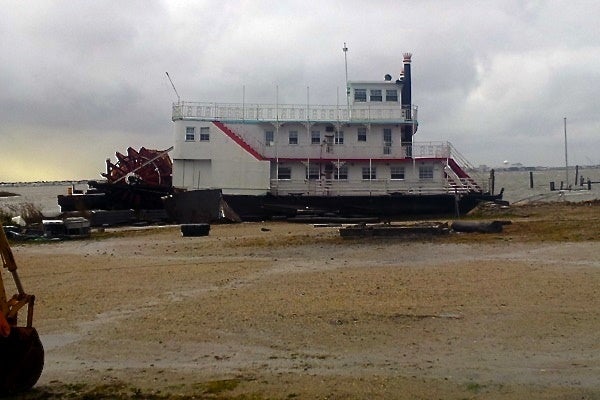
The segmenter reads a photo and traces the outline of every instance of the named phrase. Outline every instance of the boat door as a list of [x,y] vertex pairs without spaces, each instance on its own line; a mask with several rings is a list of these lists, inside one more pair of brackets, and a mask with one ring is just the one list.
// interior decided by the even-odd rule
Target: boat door
[[328,163],[325,164],[324,171],[325,179],[328,181],[332,180],[333,176],[334,168],[333,164],[328,162]]
[[384,128],[383,131],[383,155],[387,155],[391,154],[392,138],[392,132],[391,128]]

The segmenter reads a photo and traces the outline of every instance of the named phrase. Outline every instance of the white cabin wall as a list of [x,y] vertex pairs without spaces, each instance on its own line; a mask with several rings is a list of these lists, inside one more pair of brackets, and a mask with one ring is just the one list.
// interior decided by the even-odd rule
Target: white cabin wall
[[[378,106],[400,105],[401,97],[402,85],[398,84],[394,81],[381,81],[377,82],[369,81],[355,81],[349,82],[350,90],[350,97],[349,99],[350,105],[354,106],[373,105]],[[371,101],[370,94],[371,89],[378,89],[382,91],[382,95],[383,97],[381,101]],[[366,101],[355,101],[355,89],[366,89]],[[397,101],[386,101],[386,90],[397,90]]]
[[[312,125],[307,132],[307,123],[286,123],[278,129],[272,123],[226,123],[229,128],[266,157],[273,158],[273,162],[258,160],[235,142],[210,121],[177,120],[175,124],[175,147],[173,151],[173,176],[174,186],[190,189],[207,188],[221,188],[225,194],[264,194],[271,190],[271,180],[277,180],[277,160],[281,160],[280,165],[291,167],[291,179],[278,182],[277,187],[285,193],[285,187],[292,193],[322,185],[326,182],[306,181],[305,162],[318,164],[320,159],[341,160],[351,158],[362,159],[362,161],[346,161],[348,179],[339,181],[345,188],[348,195],[357,191],[369,192],[371,188],[385,190],[389,192],[421,189],[444,183],[443,165],[429,160],[407,159],[397,154],[384,154],[383,129],[392,129],[392,148],[400,149],[400,128],[398,124],[343,125],[339,126],[334,123]],[[311,130],[319,130],[324,141],[327,125],[344,131],[344,144],[332,144],[332,152],[325,152],[326,146],[311,143]],[[362,168],[369,166],[368,158],[374,159],[372,166],[377,168],[375,182],[362,178]],[[429,179],[419,179],[419,165],[430,165],[433,169],[433,177]],[[404,179],[391,179],[391,166],[404,166]],[[195,141],[185,141],[187,126],[195,127]],[[275,138],[272,146],[265,146],[265,131],[273,131]],[[289,145],[289,133],[292,129],[298,132],[298,145]],[[208,128],[210,139],[203,142],[198,139],[202,127]],[[358,129],[364,127],[367,131],[367,141],[358,141]],[[297,161],[286,161],[285,158],[292,158]]]
[[[393,162],[387,163],[375,162],[371,163],[372,168],[376,168],[376,180],[389,180],[396,181],[399,185],[402,182],[420,182],[427,183],[428,181],[435,182],[440,182],[443,178],[443,168],[441,164],[427,161],[418,161],[414,163],[403,163]],[[274,161],[271,167],[271,176],[276,180],[278,167],[291,167],[291,180],[297,181],[306,179],[306,165],[302,162],[281,161],[278,166]],[[362,175],[362,169],[370,166],[368,162],[349,162],[345,164],[348,170],[348,177],[347,182],[364,182]],[[419,166],[432,166],[434,175],[432,179],[421,180],[419,177]],[[398,166],[404,167],[405,176],[403,180],[391,180],[391,167]],[[314,163],[318,163],[317,159]]]
[[[326,152],[319,144],[311,144],[311,131],[319,130],[321,137],[321,142],[325,141],[326,134],[334,134],[326,131],[326,125],[322,124],[313,125],[308,132],[306,124],[296,123],[292,124],[288,123],[280,127],[278,132],[273,126],[254,126],[248,129],[246,136],[250,138],[254,135],[254,139],[247,139],[250,144],[251,140],[260,141],[256,148],[264,152],[265,157],[276,158],[333,158],[337,157],[344,158],[379,158],[387,156],[391,158],[402,158],[405,154],[401,146],[401,129],[398,124],[380,125],[352,125],[340,126],[339,130],[343,132],[343,144],[332,144],[330,152]],[[392,141],[390,154],[384,154],[383,129],[388,128],[392,130]],[[265,134],[268,130],[273,131],[274,137],[273,145],[265,146]],[[298,144],[289,144],[290,131],[296,131],[298,135]],[[358,141],[358,128],[366,129],[366,141]]]
[[[236,143],[211,122],[207,121],[177,120],[174,124],[175,147],[172,153],[173,161],[173,183],[175,187],[190,189],[215,188],[222,188],[224,193],[249,194],[264,194],[270,189],[269,168],[269,162],[257,159]],[[194,127],[196,136],[194,141],[186,141],[186,127]],[[209,141],[200,141],[200,127],[209,127]]]
[[180,159],[177,163],[177,168],[175,168],[175,163],[173,170],[173,182],[178,182],[173,186],[180,187],[184,187],[188,189],[194,189],[212,187],[211,160]]

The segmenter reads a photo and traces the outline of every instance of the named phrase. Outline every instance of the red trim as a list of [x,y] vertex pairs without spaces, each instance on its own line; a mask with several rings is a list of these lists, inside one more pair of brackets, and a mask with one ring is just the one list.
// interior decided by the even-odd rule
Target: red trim
[[454,171],[459,178],[470,178],[470,176],[458,165],[454,159],[450,158],[448,160],[448,164],[450,168]]
[[250,154],[258,160],[267,160],[259,153],[246,142],[242,138],[220,121],[212,121],[215,126],[219,128],[222,132]]
[[[308,158],[304,157],[302,158],[269,158],[270,161],[289,162],[299,162],[308,160],[312,162],[320,163],[335,162],[339,161],[350,162],[369,162],[376,163],[404,163],[408,164],[413,162],[413,158],[374,158],[370,159],[366,158],[355,159],[341,158]],[[437,161],[441,161],[445,162],[446,158],[419,158],[415,161],[420,162]]]
[[481,188],[477,182],[465,171],[458,165],[454,159],[450,158],[449,160],[448,158],[448,165],[456,174],[461,180],[466,180],[472,185],[480,190],[481,190]]

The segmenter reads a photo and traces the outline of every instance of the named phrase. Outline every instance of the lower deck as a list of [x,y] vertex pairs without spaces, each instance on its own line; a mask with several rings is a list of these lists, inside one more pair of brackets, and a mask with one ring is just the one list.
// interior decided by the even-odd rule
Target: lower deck
[[[261,168],[254,171],[256,175],[263,175],[265,180],[260,187],[246,187],[251,180],[246,179],[257,165],[253,163],[235,166],[231,163],[214,160],[175,160],[174,167],[175,181],[180,183],[186,190],[213,188],[221,189],[224,194],[337,196],[406,194],[424,194],[486,192],[489,185],[487,176],[475,176],[471,171],[467,174],[453,159],[441,158],[410,158],[412,159],[368,160],[329,160],[323,159],[287,160],[267,160],[261,162]],[[224,172],[228,175],[228,179],[218,179]]]

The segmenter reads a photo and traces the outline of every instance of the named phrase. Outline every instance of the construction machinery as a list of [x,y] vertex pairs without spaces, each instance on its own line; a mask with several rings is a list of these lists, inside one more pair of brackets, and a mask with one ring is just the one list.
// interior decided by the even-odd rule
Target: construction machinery
[[[17,272],[17,266],[3,227],[0,222],[0,251],[3,267],[0,272],[0,397],[27,390],[34,386],[41,374],[44,363],[44,350],[37,331],[32,325],[35,296],[25,292]],[[12,277],[17,292],[9,299],[6,294],[6,289],[3,278],[4,270],[8,271]],[[26,326],[18,326],[18,312],[25,307],[27,308]]]

